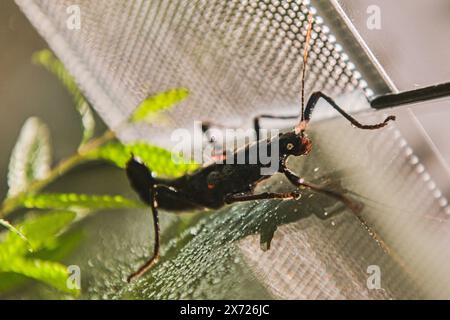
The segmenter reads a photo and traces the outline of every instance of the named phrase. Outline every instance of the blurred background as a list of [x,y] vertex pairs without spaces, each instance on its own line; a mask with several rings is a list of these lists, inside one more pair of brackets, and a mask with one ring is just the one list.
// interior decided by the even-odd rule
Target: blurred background
[[81,134],[79,123],[79,115],[73,107],[72,99],[57,79],[45,70],[33,64],[31,60],[33,52],[49,47],[39,35],[13,1],[2,1],[0,5],[1,24],[0,31],[0,71],[0,105],[2,117],[1,134],[1,151],[0,164],[2,177],[1,182],[0,193],[5,196],[7,189],[6,176],[9,157],[19,133],[21,127],[27,118],[34,115],[44,119],[49,125],[53,133],[58,133],[52,135],[55,157],[59,159],[70,154],[79,141]]
[[[53,164],[71,155],[76,151],[82,135],[80,116],[74,107],[73,99],[60,81],[43,67],[32,64],[32,55],[37,51],[48,48],[47,44],[28,21],[14,1],[1,1],[0,6],[0,109],[1,118],[0,168],[1,174],[0,195],[2,199],[6,196],[8,164],[11,153],[23,125],[27,118],[34,116],[38,117],[46,123],[50,130],[53,158]],[[66,192],[118,194],[122,193],[134,198],[134,194],[128,187],[128,182],[123,171],[113,166],[97,163],[91,163],[72,170],[63,178],[50,185],[45,191],[50,192]],[[95,254],[85,254],[86,250],[92,248],[88,241],[95,243],[101,242],[100,230],[121,234],[112,225],[120,227],[129,216],[125,210],[102,212],[107,215],[91,216],[84,220],[81,225],[75,225],[74,230],[83,230],[83,242],[87,247],[79,246],[63,262],[80,264],[84,261],[85,268],[92,268],[87,264],[93,265],[91,259],[96,259]],[[19,286],[17,290],[0,292],[1,298],[62,298],[61,294],[47,286],[32,281],[27,287]],[[102,132],[107,128],[96,114],[96,132]],[[139,217],[139,210],[133,210],[134,217]],[[142,212],[142,218],[147,221],[145,212]],[[20,209],[18,215],[24,212]],[[14,219],[18,214],[9,218]]]

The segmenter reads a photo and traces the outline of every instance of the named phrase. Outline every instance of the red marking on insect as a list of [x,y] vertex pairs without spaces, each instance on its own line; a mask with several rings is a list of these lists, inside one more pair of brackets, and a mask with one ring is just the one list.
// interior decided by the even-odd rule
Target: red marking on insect
[[305,136],[301,137],[301,139],[302,144],[305,146],[305,152],[304,154],[306,155],[310,153],[312,149],[312,143],[310,139]]
[[219,154],[221,155],[213,155],[212,158],[214,161],[222,161],[226,159],[226,156],[223,154]]

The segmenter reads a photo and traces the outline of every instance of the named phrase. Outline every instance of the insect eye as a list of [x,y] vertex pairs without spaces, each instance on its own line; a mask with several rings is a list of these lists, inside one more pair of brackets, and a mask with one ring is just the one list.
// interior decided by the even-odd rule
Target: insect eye
[[291,150],[295,147],[294,146],[292,143],[288,143],[286,147],[288,151],[289,150]]

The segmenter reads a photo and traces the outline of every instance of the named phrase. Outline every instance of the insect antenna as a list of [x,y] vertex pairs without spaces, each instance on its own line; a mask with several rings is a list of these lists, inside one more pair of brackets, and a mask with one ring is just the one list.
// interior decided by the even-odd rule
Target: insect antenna
[[304,108],[305,102],[304,104],[305,96],[305,77],[306,73],[308,56],[309,50],[309,44],[311,37],[313,22],[313,17],[311,13],[308,13],[308,24],[305,42],[305,46],[303,56],[302,72],[301,77],[301,115],[300,124],[303,123],[304,119]]

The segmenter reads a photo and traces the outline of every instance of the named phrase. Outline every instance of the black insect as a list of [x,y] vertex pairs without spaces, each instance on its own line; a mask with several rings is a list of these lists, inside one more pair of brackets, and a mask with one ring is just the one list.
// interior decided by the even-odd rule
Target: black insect
[[[150,169],[140,162],[138,158],[132,157],[127,164],[126,172],[131,185],[143,201],[151,207],[154,222],[155,240],[153,256],[135,272],[128,277],[128,281],[143,274],[148,270],[158,261],[160,242],[158,214],[157,207],[170,211],[182,211],[200,208],[216,209],[230,203],[266,199],[295,199],[300,196],[300,192],[278,193],[267,192],[255,194],[254,189],[258,183],[270,177],[261,173],[261,169],[265,167],[269,168],[272,164],[264,164],[258,159],[255,164],[238,164],[237,159],[249,159],[251,154],[258,154],[258,150],[264,142],[267,146],[267,153],[271,152],[270,147],[276,143],[279,145],[278,172],[284,174],[293,185],[300,188],[305,188],[328,195],[342,202],[356,214],[362,207],[343,194],[305,181],[286,166],[286,162],[289,156],[297,156],[306,155],[311,151],[312,143],[305,132],[313,111],[319,99],[325,100],[355,127],[369,130],[382,128],[391,120],[395,120],[394,116],[387,117],[383,122],[372,125],[366,125],[362,124],[348,114],[335,103],[333,99],[321,92],[314,92],[310,97],[304,109],[304,80],[312,22],[310,18],[303,58],[302,89],[301,103],[302,107],[299,123],[292,131],[280,134],[270,140],[260,140],[235,151],[232,155],[234,159],[233,165],[226,161],[217,162],[201,168],[195,172],[172,180],[159,179],[152,176]],[[260,118],[278,118],[270,115],[265,115],[255,118],[255,129],[258,135]]]

